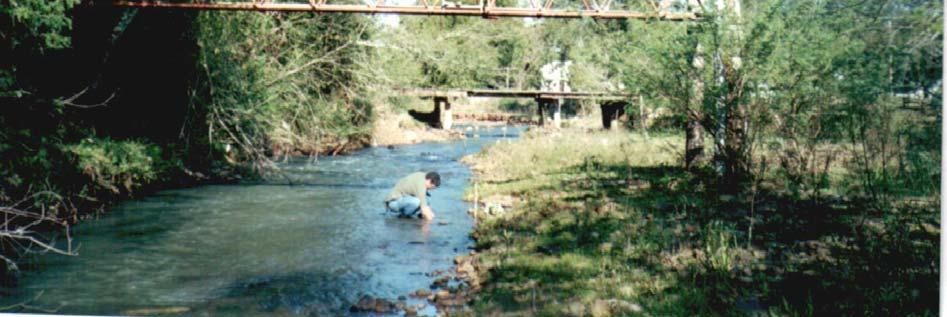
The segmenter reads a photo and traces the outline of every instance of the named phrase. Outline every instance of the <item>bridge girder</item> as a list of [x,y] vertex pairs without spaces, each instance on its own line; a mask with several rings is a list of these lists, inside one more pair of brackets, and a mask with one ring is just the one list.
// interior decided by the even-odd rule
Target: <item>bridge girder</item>
[[649,12],[618,10],[610,10],[611,0],[583,0],[583,8],[578,10],[555,9],[555,0],[528,0],[529,7],[498,7],[495,0],[480,0],[480,5],[463,5],[444,0],[419,0],[419,5],[390,5],[384,0],[365,0],[367,4],[335,4],[325,0],[308,0],[297,2],[273,2],[269,0],[258,0],[243,2],[215,2],[207,3],[200,0],[195,2],[131,1],[120,0],[116,1],[105,1],[87,0],[86,4],[92,6],[108,6],[130,8],[149,8],[195,10],[267,11],[304,12],[383,14],[450,16],[480,16],[486,18],[513,17],[548,18],[642,19],[652,19],[676,21],[698,20],[699,16],[694,12],[672,12],[667,10],[666,0],[660,6],[652,0],[647,0],[655,10]]

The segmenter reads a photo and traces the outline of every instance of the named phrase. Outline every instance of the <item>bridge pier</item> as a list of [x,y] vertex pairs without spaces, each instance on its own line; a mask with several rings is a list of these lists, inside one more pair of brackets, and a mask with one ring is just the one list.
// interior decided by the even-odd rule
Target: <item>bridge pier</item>
[[450,99],[446,97],[434,97],[435,107],[435,111],[438,115],[437,126],[442,129],[450,129],[452,126],[452,112],[451,108]]
[[539,125],[544,127],[545,123],[545,118],[544,114],[545,108],[551,106],[553,125],[557,129],[561,127],[561,113],[562,99],[540,98],[536,98],[537,105],[537,113],[539,116]]
[[537,113],[539,117],[539,121],[538,125],[540,126],[544,126],[545,122],[544,123],[545,116],[544,118],[545,99],[542,99],[538,98],[534,100],[537,102]]
[[627,102],[621,101],[607,101],[600,104],[602,118],[602,122],[604,129],[608,130],[612,128],[613,123],[619,121],[625,114],[625,107],[627,104]]
[[553,123],[555,128],[557,129],[561,128],[561,109],[563,101],[561,98],[559,99],[551,99],[550,101],[555,107],[555,109],[553,113]]

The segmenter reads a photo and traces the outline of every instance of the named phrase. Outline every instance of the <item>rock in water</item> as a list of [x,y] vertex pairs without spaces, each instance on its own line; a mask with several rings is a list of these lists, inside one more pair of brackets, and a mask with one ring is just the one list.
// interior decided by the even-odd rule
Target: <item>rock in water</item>
[[377,299],[367,295],[360,298],[358,302],[350,307],[350,312],[366,312],[387,313],[394,312],[398,309],[395,304],[385,299]]
[[437,279],[432,283],[431,287],[432,289],[437,288],[443,288],[447,287],[450,279],[450,276],[444,276]]
[[369,311],[374,310],[375,302],[374,298],[367,296],[362,296],[357,303],[351,306],[350,311],[355,312]]
[[439,290],[435,295],[435,300],[440,299],[445,299],[449,297],[450,295],[449,291],[445,290]]
[[431,291],[426,289],[421,288],[423,289],[419,289],[409,295],[412,297],[417,298],[426,298],[431,295]]
[[377,313],[384,313],[391,312],[396,310],[396,305],[389,301],[385,300],[376,300],[375,305],[375,309],[373,310]]

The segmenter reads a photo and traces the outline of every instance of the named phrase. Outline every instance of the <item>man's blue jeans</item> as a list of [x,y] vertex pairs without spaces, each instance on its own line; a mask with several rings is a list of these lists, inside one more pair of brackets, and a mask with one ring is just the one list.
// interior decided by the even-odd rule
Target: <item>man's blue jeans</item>
[[387,206],[390,211],[400,214],[401,216],[412,217],[418,215],[420,208],[420,200],[417,198],[412,196],[406,195],[398,199],[387,202]]

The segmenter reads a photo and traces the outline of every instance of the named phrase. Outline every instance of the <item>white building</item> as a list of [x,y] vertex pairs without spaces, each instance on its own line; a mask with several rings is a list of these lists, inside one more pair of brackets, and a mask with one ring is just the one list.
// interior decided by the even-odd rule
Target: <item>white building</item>
[[568,83],[569,79],[569,69],[572,64],[572,61],[564,61],[566,62],[555,61],[542,66],[540,70],[542,77],[542,83],[541,90],[546,91],[554,91],[571,92],[571,88]]

